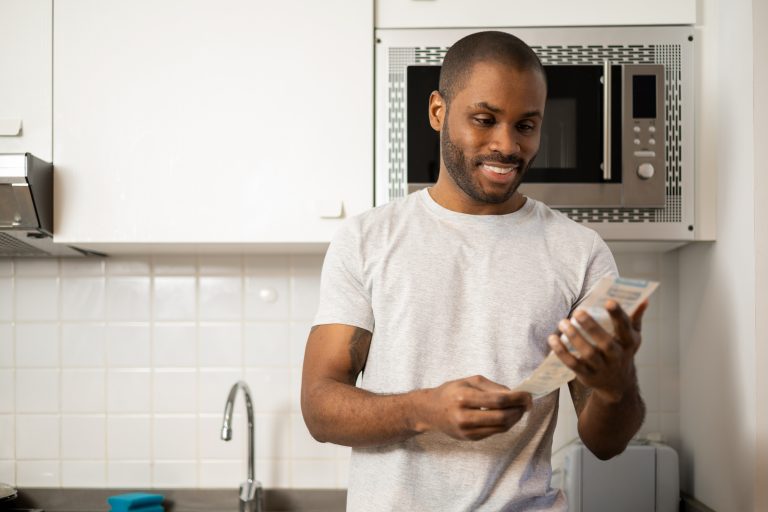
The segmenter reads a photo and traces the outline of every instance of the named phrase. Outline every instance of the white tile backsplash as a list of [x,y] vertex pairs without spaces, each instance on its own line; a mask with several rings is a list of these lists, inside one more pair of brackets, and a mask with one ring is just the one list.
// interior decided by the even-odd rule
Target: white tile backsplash
[[173,460],[196,460],[198,455],[197,448],[197,417],[193,415],[155,415],[153,426],[154,430],[153,441],[153,455],[156,459]]
[[12,320],[14,315],[13,288],[13,279],[10,278],[0,277],[0,321],[7,322]]
[[105,313],[105,279],[101,277],[63,277],[61,281],[61,299],[62,303],[61,316],[62,320],[103,320]]
[[192,276],[162,276],[154,278],[154,319],[160,321],[185,321],[194,320],[196,316],[196,278]]
[[211,413],[222,414],[230,388],[239,380],[243,379],[243,373],[241,369],[202,369],[199,374],[199,389],[198,394],[199,412],[204,413]]
[[276,366],[288,367],[290,362],[289,327],[285,322],[246,322],[244,332],[244,355],[245,365],[249,367]]
[[111,460],[126,460],[149,459],[151,455],[151,417],[147,415],[109,415],[107,419],[107,457]]
[[63,413],[104,413],[106,402],[106,370],[99,368],[92,369],[63,369],[61,373],[61,380],[62,398],[61,409]]
[[17,460],[16,467],[16,485],[20,487],[41,487],[45,488],[58,487],[61,481],[60,474],[60,462],[57,458],[56,460]]
[[186,461],[167,461],[159,460],[154,462],[153,467],[153,486],[160,488],[193,488],[198,486],[198,478],[197,461],[193,459]]
[[86,459],[97,460],[105,458],[106,440],[106,415],[64,415],[61,419],[61,459]]
[[152,478],[152,465],[148,459],[143,461],[109,461],[107,465],[107,486],[119,488],[145,488],[150,487]]
[[159,369],[154,371],[153,396],[153,405],[155,413],[197,413],[197,371],[193,369]]
[[17,277],[15,281],[15,317],[17,321],[42,321],[57,320],[59,315],[59,285],[57,277]]
[[155,367],[188,367],[195,368],[197,364],[197,329],[195,323],[184,323],[180,324],[168,323],[155,323],[153,330],[154,337],[153,342],[153,363]]
[[242,281],[241,277],[209,277],[200,277],[199,290],[199,319],[211,321],[222,320],[240,320],[242,316],[242,302],[241,295]]
[[22,415],[16,416],[16,457],[21,460],[30,459],[58,459],[60,455],[60,417],[56,415]]
[[151,409],[151,375],[149,370],[128,369],[130,370],[108,370],[107,375],[107,413],[142,413]]
[[15,346],[16,367],[21,368],[35,368],[58,367],[59,363],[59,326],[55,323],[40,324],[16,323]]
[[106,303],[107,319],[114,321],[144,321],[149,320],[150,314],[150,278],[142,276],[120,276],[118,277],[108,277],[106,284]]
[[238,368],[243,364],[242,349],[242,323],[205,323],[199,325],[199,347],[198,354],[200,367],[231,367]]
[[241,482],[243,477],[242,463],[237,460],[202,460],[200,463],[200,486],[206,488],[229,488],[233,487],[232,482]]
[[[267,487],[345,487],[348,480],[350,449],[313,441],[300,414],[301,367],[307,338],[317,303],[322,255],[199,256],[159,255],[98,259],[0,260],[0,481],[22,486],[107,487],[235,487],[245,474],[245,409],[241,396],[236,399],[232,442],[220,441],[222,413],[228,390],[238,379],[246,379],[253,393],[256,416],[256,477]],[[664,278],[644,322],[644,343],[637,357],[638,372],[648,411],[642,433],[661,432],[673,446],[679,446],[679,409],[676,256],[622,253],[617,259],[622,275]],[[576,435],[575,415],[568,392],[563,396],[554,448]]]
[[16,464],[14,460],[0,460],[0,481],[1,481],[10,485],[16,485]]
[[15,408],[15,370],[11,369],[0,369],[0,413],[13,413]]
[[0,460],[5,459],[13,459],[15,456],[15,448],[16,444],[15,433],[15,417],[10,414],[2,414],[0,417]]
[[149,323],[134,323],[132,324],[113,324],[107,326],[106,331],[107,365],[111,367],[120,368],[148,368],[151,363],[151,329]]
[[26,369],[20,368],[16,370],[15,400],[17,413],[59,413],[60,379],[60,369]]
[[9,368],[14,366],[14,337],[13,326],[9,323],[0,323],[0,368]]
[[100,488],[106,486],[106,465],[104,461],[85,461],[65,460],[61,462],[61,478],[63,487],[92,488]]

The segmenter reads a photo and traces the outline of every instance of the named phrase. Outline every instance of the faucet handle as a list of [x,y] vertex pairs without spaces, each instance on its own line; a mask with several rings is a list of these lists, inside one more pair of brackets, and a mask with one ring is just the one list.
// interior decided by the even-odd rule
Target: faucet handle
[[248,479],[240,484],[240,496],[241,510],[248,512],[263,512],[263,495],[261,483],[258,481]]

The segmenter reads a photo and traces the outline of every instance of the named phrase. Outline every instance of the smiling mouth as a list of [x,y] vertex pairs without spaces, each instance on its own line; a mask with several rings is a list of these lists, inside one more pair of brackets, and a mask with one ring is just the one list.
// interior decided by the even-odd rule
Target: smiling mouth
[[505,175],[515,171],[519,170],[519,165],[494,165],[487,163],[483,163],[479,166],[483,169],[500,175]]

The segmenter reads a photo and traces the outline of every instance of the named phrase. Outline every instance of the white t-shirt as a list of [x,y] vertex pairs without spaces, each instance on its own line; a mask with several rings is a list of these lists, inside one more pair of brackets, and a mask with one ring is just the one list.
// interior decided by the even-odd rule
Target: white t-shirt
[[[469,215],[442,208],[425,189],[352,218],[339,229],[327,252],[322,272],[320,305],[314,324],[340,323],[361,327],[374,333],[360,387],[372,392],[390,394],[437,386],[451,380],[479,374],[511,388],[528,376],[548,354],[547,337],[604,274],[616,274],[615,262],[607,246],[596,233],[529,197],[519,211],[503,215]],[[558,392],[536,400],[533,409],[508,432],[477,441],[458,441],[440,433],[427,433],[384,447],[353,449],[347,505],[348,511],[566,511],[564,495],[550,488],[552,435],[556,424]]]

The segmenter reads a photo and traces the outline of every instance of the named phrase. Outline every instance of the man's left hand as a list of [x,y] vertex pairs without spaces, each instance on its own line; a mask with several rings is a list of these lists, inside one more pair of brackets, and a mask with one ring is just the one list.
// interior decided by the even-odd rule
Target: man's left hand
[[[641,343],[641,321],[648,304],[645,300],[630,318],[615,301],[609,300],[604,303],[614,326],[614,335],[608,334],[586,311],[578,310],[573,315],[580,326],[595,343],[591,344],[568,319],[561,320],[558,333],[549,336],[548,341],[551,348],[563,363],[576,373],[576,378],[593,392],[609,403],[615,403],[621,401],[627,391],[631,390],[637,386],[634,357]],[[566,335],[578,353],[573,355],[560,340],[560,331]]]

